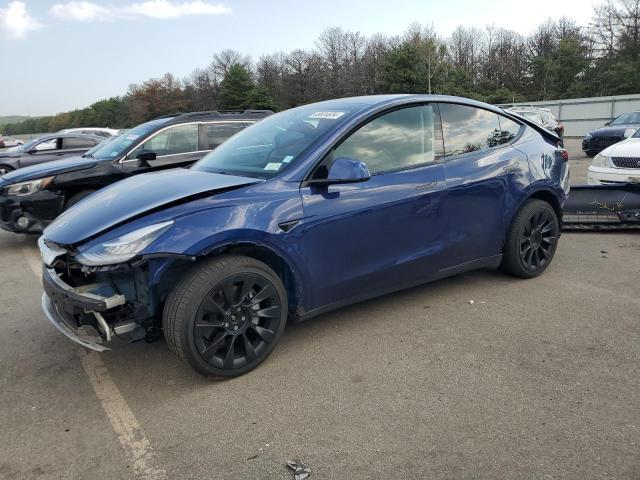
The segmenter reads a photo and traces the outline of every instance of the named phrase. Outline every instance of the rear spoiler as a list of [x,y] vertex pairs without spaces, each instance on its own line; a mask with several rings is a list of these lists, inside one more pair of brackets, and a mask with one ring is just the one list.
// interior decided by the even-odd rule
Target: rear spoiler
[[588,185],[572,186],[567,200],[563,208],[563,229],[600,230],[623,229],[635,229],[640,228],[640,184],[632,183],[624,184],[596,185]]
[[564,143],[561,137],[560,137],[554,132],[545,128],[542,126],[512,111],[507,110],[503,108],[502,110],[505,115],[515,120],[525,124],[530,127],[534,129],[549,141],[558,146],[562,147]]

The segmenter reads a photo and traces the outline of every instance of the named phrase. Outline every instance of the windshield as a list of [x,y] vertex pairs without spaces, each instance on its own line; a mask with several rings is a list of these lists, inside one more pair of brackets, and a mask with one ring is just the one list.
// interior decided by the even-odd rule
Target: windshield
[[153,120],[139,125],[116,136],[102,142],[87,152],[85,156],[101,160],[115,159],[126,153],[129,147],[141,137],[145,136],[172,118],[163,118],[161,119]]
[[336,102],[328,102],[324,104],[314,104],[288,110],[269,117],[238,133],[204,157],[191,168],[210,172],[262,178],[270,178],[282,172],[297,161],[301,154],[325,133],[344,122],[352,112],[354,104],[343,104]]
[[611,125],[630,124],[640,124],[640,112],[629,112],[619,116],[610,123]]

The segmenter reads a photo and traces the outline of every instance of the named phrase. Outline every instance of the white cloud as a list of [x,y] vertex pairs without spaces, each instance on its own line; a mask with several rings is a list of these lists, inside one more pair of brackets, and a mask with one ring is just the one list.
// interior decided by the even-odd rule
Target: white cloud
[[98,20],[121,19],[133,19],[143,17],[159,19],[168,19],[194,15],[216,15],[230,13],[232,9],[222,4],[216,4],[200,0],[178,3],[168,0],[147,0],[147,1],[118,6],[105,6],[87,1],[72,1],[54,5],[48,12],[53,16],[64,21],[80,21],[84,22]]
[[57,4],[52,7],[49,12],[52,16],[62,20],[75,21],[92,21],[97,19],[110,17],[111,13],[108,8],[86,1],[71,1],[65,4]]
[[30,32],[42,28],[42,24],[28,13],[25,3],[20,1],[13,1],[8,4],[7,8],[0,9],[0,30],[4,32],[9,38],[23,38]]

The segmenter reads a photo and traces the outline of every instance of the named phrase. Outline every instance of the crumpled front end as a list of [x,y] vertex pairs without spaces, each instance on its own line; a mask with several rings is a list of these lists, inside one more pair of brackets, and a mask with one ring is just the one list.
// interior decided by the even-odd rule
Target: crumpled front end
[[184,267],[187,262],[168,258],[140,259],[136,262],[95,268],[87,267],[75,262],[73,248],[55,245],[41,237],[39,243],[44,263],[42,307],[47,317],[55,327],[73,341],[87,348],[98,351],[108,350],[105,344],[116,338],[134,341],[145,339],[150,341],[160,337],[161,314],[160,299],[166,296],[166,288],[154,281],[167,269]]

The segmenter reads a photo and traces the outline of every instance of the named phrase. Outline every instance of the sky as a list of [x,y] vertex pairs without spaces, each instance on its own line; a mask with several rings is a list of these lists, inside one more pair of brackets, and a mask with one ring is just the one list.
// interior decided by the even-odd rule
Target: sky
[[48,115],[86,106],[98,100],[126,93],[128,86],[169,72],[181,78],[210,63],[214,52],[232,48],[257,58],[262,54],[311,47],[324,29],[335,26],[365,34],[383,33],[390,35],[402,34],[413,21],[432,26],[445,38],[459,25],[483,27],[490,24],[528,34],[548,18],[566,16],[582,24],[588,24],[597,0],[517,0],[494,0],[487,2],[472,0],[333,0],[311,1],[297,0],[112,0],[100,1],[34,0],[12,1],[0,0],[0,115]]

